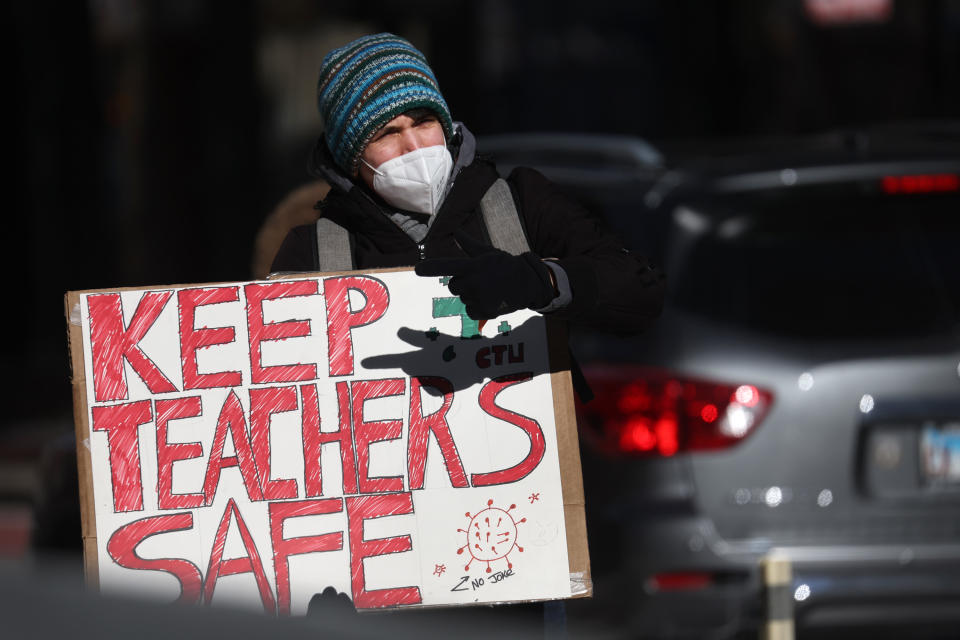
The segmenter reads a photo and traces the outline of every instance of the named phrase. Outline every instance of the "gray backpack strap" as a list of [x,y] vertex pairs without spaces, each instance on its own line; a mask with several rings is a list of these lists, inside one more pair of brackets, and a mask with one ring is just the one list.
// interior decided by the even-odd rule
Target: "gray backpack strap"
[[483,197],[480,203],[481,212],[491,241],[493,246],[514,255],[519,255],[530,250],[509,185],[504,179],[499,178],[492,184]]
[[316,225],[318,268],[319,272],[330,272],[349,271],[354,269],[349,233],[345,228],[326,218],[322,217],[317,220]]

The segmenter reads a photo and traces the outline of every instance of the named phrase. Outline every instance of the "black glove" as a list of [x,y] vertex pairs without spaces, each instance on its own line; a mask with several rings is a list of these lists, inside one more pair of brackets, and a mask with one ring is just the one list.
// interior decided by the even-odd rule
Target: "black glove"
[[436,258],[424,260],[416,265],[415,272],[421,276],[452,276],[448,285],[451,293],[460,297],[465,306],[467,314],[475,320],[486,320],[524,308],[541,308],[547,306],[556,294],[549,268],[534,254],[529,252],[516,256],[492,247],[480,245],[462,233],[456,235],[457,243],[471,256],[463,258]]

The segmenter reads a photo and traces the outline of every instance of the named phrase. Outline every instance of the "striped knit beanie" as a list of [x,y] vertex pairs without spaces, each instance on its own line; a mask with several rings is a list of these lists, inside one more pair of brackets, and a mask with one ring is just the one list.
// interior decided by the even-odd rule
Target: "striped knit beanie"
[[324,124],[327,145],[337,165],[352,175],[356,172],[362,152],[375,133],[396,116],[415,108],[426,108],[436,112],[448,139],[453,136],[453,126],[448,107],[439,91],[436,79],[423,54],[405,40],[389,33],[381,33],[360,38],[327,54],[322,62],[318,82],[318,108]]

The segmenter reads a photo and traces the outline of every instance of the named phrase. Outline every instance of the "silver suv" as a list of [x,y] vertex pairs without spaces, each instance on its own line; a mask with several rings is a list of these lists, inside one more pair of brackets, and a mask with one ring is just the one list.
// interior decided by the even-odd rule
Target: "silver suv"
[[[722,144],[711,154],[650,156],[625,172],[621,153],[616,179],[564,180],[583,173],[556,170],[564,155],[554,152],[540,167],[563,187],[602,213],[629,245],[660,262],[668,276],[668,305],[654,329],[627,340],[581,331],[573,332],[570,342],[596,397],[579,408],[589,533],[596,596],[592,602],[571,604],[571,618],[604,620],[627,637],[753,637],[768,617],[759,562],[774,549],[792,562],[792,614],[800,636],[951,637],[960,626],[960,144],[904,131],[837,134],[752,149],[747,145]],[[502,137],[488,151],[507,166],[525,155]]]

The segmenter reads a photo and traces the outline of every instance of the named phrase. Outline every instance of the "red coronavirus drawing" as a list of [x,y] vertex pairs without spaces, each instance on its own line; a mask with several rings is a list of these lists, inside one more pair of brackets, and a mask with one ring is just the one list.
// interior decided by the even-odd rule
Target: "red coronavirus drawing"
[[457,531],[466,535],[466,544],[456,552],[461,555],[466,550],[472,557],[465,567],[467,571],[474,560],[487,563],[486,573],[491,573],[491,562],[502,559],[506,560],[508,570],[514,566],[508,558],[515,546],[518,552],[523,552],[523,548],[517,543],[518,531],[517,525],[526,522],[526,518],[517,519],[509,512],[517,507],[513,504],[506,510],[494,507],[492,499],[487,501],[487,508],[472,516],[469,511],[465,514],[469,521],[466,529],[458,529]]

